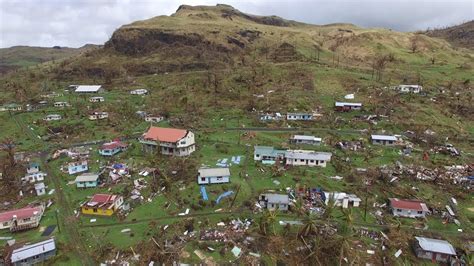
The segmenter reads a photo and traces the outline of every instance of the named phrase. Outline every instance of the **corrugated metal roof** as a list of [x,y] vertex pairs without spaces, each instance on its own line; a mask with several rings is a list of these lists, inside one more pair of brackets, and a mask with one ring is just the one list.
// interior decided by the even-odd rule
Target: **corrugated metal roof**
[[323,152],[305,151],[287,151],[285,155],[286,159],[302,159],[317,160],[328,161],[332,158],[332,153]]
[[259,154],[261,156],[265,156],[276,157],[280,155],[284,156],[283,155],[285,154],[286,150],[281,150],[273,148],[275,147],[265,146],[255,146],[254,149],[255,149],[254,153],[257,154]]
[[102,86],[100,85],[78,85],[75,90],[75,92],[96,92],[100,90]]
[[76,177],[75,182],[87,182],[98,181],[96,180],[100,177],[99,176],[98,174],[90,173],[86,173],[81,175],[80,175]]
[[446,254],[455,255],[456,255],[456,253],[454,247],[448,242],[444,240],[434,239],[422,237],[415,237],[417,240],[420,246],[423,250],[428,251]]
[[48,240],[40,242],[30,245],[26,245],[21,248],[13,250],[13,252],[11,258],[12,263],[18,262],[25,259],[30,258],[34,256],[46,253],[55,250],[56,248],[54,239],[48,239]]
[[391,141],[395,141],[398,139],[394,136],[386,135],[371,135],[371,138],[374,140],[384,140]]
[[200,178],[201,177],[208,177],[225,176],[230,176],[230,172],[229,168],[201,168],[198,170]]
[[299,135],[294,135],[292,138],[292,139],[297,140],[309,140],[319,142],[321,142],[322,139],[320,138],[315,137],[315,136]]

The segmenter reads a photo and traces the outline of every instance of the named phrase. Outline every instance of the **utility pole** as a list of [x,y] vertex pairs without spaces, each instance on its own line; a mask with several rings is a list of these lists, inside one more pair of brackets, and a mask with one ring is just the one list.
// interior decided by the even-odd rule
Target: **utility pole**
[[241,187],[241,185],[239,185],[239,188],[238,186],[237,191],[234,197],[230,206],[230,210],[232,208],[237,197]]
[[59,233],[61,233],[61,230],[59,222],[58,217],[59,210],[57,209],[55,212],[56,223],[58,228]]

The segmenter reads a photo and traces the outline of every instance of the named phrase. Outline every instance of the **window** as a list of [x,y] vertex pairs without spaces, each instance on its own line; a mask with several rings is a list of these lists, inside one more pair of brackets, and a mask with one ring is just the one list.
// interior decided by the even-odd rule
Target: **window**
[[300,159],[301,162],[304,162],[304,159]]
[[8,226],[8,222],[4,222],[3,225],[4,226]]
[[97,208],[94,208],[93,211],[95,213],[97,213]]
[[201,177],[201,181],[204,182],[206,181],[206,177]]
[[416,212],[419,214],[420,214],[424,213],[421,211]]
[[310,160],[311,163],[314,163],[314,160]]
[[400,209],[396,209],[397,212],[402,212],[402,210]]

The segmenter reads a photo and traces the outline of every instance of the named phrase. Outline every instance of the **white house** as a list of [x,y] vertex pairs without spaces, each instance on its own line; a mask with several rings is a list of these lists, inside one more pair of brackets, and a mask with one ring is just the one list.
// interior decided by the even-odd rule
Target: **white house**
[[414,200],[403,200],[396,198],[390,198],[389,200],[390,204],[390,208],[394,216],[402,217],[415,218],[423,218],[430,212],[426,204],[420,201]]
[[29,206],[19,209],[11,210],[0,213],[0,229],[10,229],[10,231],[17,231],[29,229],[34,228],[38,226],[44,212],[44,207],[45,206],[42,205],[33,207]]
[[422,90],[423,89],[421,85],[397,85],[399,86],[395,86],[394,89],[402,93],[420,93]]
[[28,174],[36,173],[40,171],[40,167],[38,163],[33,162],[28,165],[26,170]]
[[309,113],[287,113],[287,117],[286,115],[287,120],[298,121],[306,121],[313,120],[313,114]]
[[262,207],[272,211],[274,210],[287,211],[289,208],[289,202],[290,204],[289,196],[285,194],[277,194],[268,193],[264,194],[259,195],[259,203]]
[[230,169],[228,168],[200,168],[198,171],[198,176],[197,178],[198,184],[214,184],[229,183],[230,181]]
[[188,156],[195,151],[195,142],[194,133],[188,130],[169,128],[153,127],[152,125],[149,129],[139,140],[143,147],[143,150],[147,152],[152,152],[159,148],[160,153],[165,155],[184,156]]
[[322,140],[321,138],[318,138],[314,136],[302,135],[295,135],[290,138],[290,142],[294,144],[301,144],[316,145],[320,145]]
[[90,97],[89,100],[89,102],[94,103],[103,102],[105,101],[104,97],[100,96],[93,96],[95,97]]
[[397,137],[396,137],[392,135],[371,135],[371,138],[372,144],[377,145],[384,145],[389,146],[394,145],[397,140],[398,140]]
[[135,95],[144,95],[148,94],[148,90],[144,89],[137,89],[130,91],[130,94]]
[[307,150],[289,150],[285,152],[286,165],[299,166],[317,166],[326,167],[327,162],[331,161],[332,153],[322,152],[318,152]]
[[56,254],[56,247],[54,238],[52,238],[41,242],[25,245],[23,247],[15,249],[12,252],[10,258],[11,263],[15,266],[32,265],[44,265],[43,261],[55,256]]
[[340,207],[338,206],[342,206],[342,208],[355,207],[359,207],[360,205],[361,199],[354,194],[349,194],[342,192],[324,192],[325,196],[325,204],[327,205],[331,199],[334,201],[334,205]]
[[62,116],[58,114],[50,114],[46,116],[42,119],[45,121],[57,121],[62,119]]
[[98,120],[107,119],[109,116],[108,112],[96,111],[95,112],[91,112],[88,117],[88,119],[93,121],[94,120]]
[[80,94],[89,93],[100,93],[104,91],[101,85],[70,85],[71,88],[73,88],[75,93],[82,93]]

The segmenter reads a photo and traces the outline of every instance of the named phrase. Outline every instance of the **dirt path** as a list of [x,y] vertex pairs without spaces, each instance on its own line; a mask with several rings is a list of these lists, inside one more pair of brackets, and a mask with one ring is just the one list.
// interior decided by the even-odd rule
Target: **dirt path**
[[45,171],[50,179],[52,180],[55,190],[56,201],[59,207],[59,213],[58,218],[60,222],[60,226],[64,233],[70,237],[64,238],[68,241],[68,245],[73,248],[77,258],[80,258],[83,265],[96,265],[96,264],[88,253],[84,242],[79,233],[77,220],[74,216],[73,209],[70,205],[61,187],[61,184],[58,176],[54,175],[49,166],[47,160],[50,148],[49,144],[37,137],[36,133],[34,132],[20,119],[13,117],[13,118],[20,129],[35,142],[42,146],[40,154],[40,159],[43,165]]

